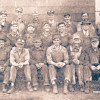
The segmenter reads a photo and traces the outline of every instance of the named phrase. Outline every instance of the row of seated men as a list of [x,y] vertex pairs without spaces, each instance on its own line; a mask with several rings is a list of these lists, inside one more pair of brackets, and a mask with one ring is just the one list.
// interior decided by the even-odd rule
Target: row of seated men
[[[38,83],[37,76],[38,70],[40,70],[43,77],[44,84],[46,92],[50,90],[50,84],[48,78],[49,77],[50,77],[50,81],[53,87],[53,93],[58,93],[57,85],[56,84],[57,80],[56,75],[58,71],[58,70],[62,70],[64,75],[64,85],[63,89],[64,94],[66,94],[70,91],[74,91],[74,87],[73,87],[76,83],[75,73],[77,73],[78,77],[78,82],[80,87],[80,91],[82,91],[86,93],[89,93],[89,83],[92,79],[92,72],[99,70],[100,70],[99,59],[99,55],[100,55],[98,47],[99,43],[98,37],[96,36],[91,37],[90,41],[91,45],[92,46],[88,49],[90,50],[85,50],[83,46],[84,44],[79,34],[78,33],[74,33],[76,34],[73,34],[71,41],[68,47],[64,47],[61,43],[61,37],[57,34],[53,35],[52,45],[46,48],[48,49],[45,49],[44,45],[43,47],[43,43],[40,37],[36,37],[34,38],[32,47],[30,49],[26,48],[25,47],[25,40],[21,39],[23,38],[18,38],[15,43],[15,47],[12,47],[12,49],[8,49],[10,48],[6,45],[5,39],[1,38],[0,39],[0,50],[1,54],[0,59],[0,72],[4,74],[3,89],[3,93],[7,93],[9,94],[13,92],[14,92],[14,86],[16,78],[17,71],[20,69],[23,69],[27,82],[27,89],[31,92],[38,89]],[[11,84],[10,90],[7,90],[6,86],[7,87],[9,80]]]
[[[33,22],[32,22],[27,25],[22,21],[22,13],[23,9],[21,8],[17,8],[16,10],[18,15],[18,19],[17,21],[13,21],[10,25],[6,24],[6,21],[7,13],[2,11],[0,14],[1,18],[0,34],[0,50],[1,54],[0,63],[0,69],[1,73],[4,73],[3,90],[4,93],[12,93],[14,90],[14,85],[16,77],[17,70],[23,68],[26,77],[27,83],[27,87],[29,91],[37,90],[38,86],[37,77],[37,70],[41,70],[43,76],[45,88],[46,88],[46,92],[50,90],[49,86],[50,84],[48,80],[48,77],[50,77],[50,81],[53,87],[53,93],[58,93],[58,91],[56,83],[56,74],[57,70],[63,70],[64,72],[64,94],[66,94],[70,91],[74,91],[73,85],[76,84],[75,75],[76,72],[78,76],[78,80],[80,87],[80,91],[84,91],[85,93],[89,93],[89,81],[93,80],[92,79],[91,76],[91,72],[95,71],[100,69],[99,62],[99,51],[98,47],[99,43],[99,37],[95,35],[97,31],[99,35],[99,28],[97,28],[95,33],[95,29],[93,25],[88,19],[88,14],[83,12],[82,17],[82,22],[78,23],[76,27],[71,21],[71,15],[69,14],[64,14],[64,21],[57,24],[54,19],[54,11],[49,11],[47,12],[49,20],[44,23],[42,27],[41,26],[38,18],[38,14],[36,11],[34,14],[35,18],[34,16]],[[7,91],[6,85],[7,87],[9,80],[11,84],[11,89]]]

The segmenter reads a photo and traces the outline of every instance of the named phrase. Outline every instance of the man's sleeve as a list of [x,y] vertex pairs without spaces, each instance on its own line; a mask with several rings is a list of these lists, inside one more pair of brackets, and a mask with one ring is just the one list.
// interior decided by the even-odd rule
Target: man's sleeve
[[50,46],[47,50],[46,57],[47,55],[47,60],[48,64],[50,64],[54,65],[55,62],[52,61],[51,51],[52,51]]
[[64,61],[67,65],[68,64],[69,56],[68,58],[68,53],[66,48],[62,48],[64,53]]
[[22,63],[25,65],[29,65],[30,57],[29,51],[30,50],[26,49],[25,58],[25,62]]
[[10,53],[10,61],[11,65],[16,66],[18,66],[18,63],[16,63],[14,55],[14,50],[12,49]]

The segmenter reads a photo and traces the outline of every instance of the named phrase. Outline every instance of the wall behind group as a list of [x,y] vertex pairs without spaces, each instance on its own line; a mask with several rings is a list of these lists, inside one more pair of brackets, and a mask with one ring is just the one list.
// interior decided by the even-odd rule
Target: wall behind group
[[90,20],[94,22],[95,20],[95,0],[0,0],[0,10],[6,10],[8,14],[8,19],[9,21],[14,20],[16,16],[15,9],[17,7],[21,7],[25,10],[24,11],[23,19],[27,20],[27,21],[31,19],[29,18],[33,16],[31,16],[33,10],[35,10],[35,9],[39,11],[40,15],[40,19],[45,19],[46,17],[47,10],[55,10],[56,14],[56,17],[58,20],[63,19],[63,14],[66,13],[70,13],[72,16],[72,20],[75,21],[79,21],[81,20],[80,15],[81,17],[81,12],[88,12],[89,14]]

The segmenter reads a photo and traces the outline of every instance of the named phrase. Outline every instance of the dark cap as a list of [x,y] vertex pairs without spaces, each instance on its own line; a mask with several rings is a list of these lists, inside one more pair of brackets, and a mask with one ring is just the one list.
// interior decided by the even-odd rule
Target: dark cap
[[55,11],[53,10],[49,10],[51,11],[47,11],[47,13],[49,16],[55,14]]
[[89,22],[82,22],[81,26],[82,25],[91,25],[91,22],[87,21]]
[[7,17],[7,12],[3,10],[0,12],[0,15],[6,15]]

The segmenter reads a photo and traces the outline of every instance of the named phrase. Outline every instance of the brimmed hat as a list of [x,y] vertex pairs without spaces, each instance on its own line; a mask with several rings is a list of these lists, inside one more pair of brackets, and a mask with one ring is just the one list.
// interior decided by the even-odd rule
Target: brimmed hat
[[19,7],[17,9],[16,7],[16,12],[18,13],[20,13],[18,12],[23,13],[23,8]]
[[0,15],[6,15],[7,17],[7,12],[3,10],[0,12]]
[[50,15],[54,15],[55,13],[55,11],[54,10],[50,10],[48,11],[47,12],[47,13],[50,17]]

